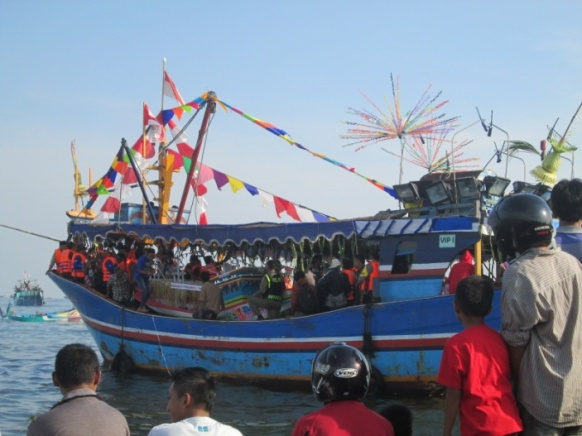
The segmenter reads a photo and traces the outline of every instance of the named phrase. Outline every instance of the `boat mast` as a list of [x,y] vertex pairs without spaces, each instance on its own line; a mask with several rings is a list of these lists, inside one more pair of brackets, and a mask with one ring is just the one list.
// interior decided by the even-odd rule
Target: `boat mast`
[[156,216],[153,211],[152,205],[148,199],[147,194],[144,187],[144,182],[140,171],[134,160],[130,150],[127,145],[126,139],[122,137],[122,146],[136,175],[137,180],[143,197],[143,199],[152,223],[157,224]]
[[192,155],[190,168],[186,180],[183,193],[176,218],[176,223],[180,224],[189,190],[193,177],[196,165],[205,134],[206,134],[209,122],[210,116],[216,109],[216,95],[213,91],[209,91],[206,100],[207,105],[205,111],[198,137],[197,142]]
[[[158,163],[158,198],[156,198],[159,207],[158,214],[158,224],[168,224],[168,215],[172,183],[173,165],[173,156],[168,155],[166,146],[165,133],[163,134],[163,142],[159,144]],[[163,58],[162,69],[161,111],[163,111],[164,105],[164,79],[166,62],[166,58]],[[165,125],[161,128],[165,130]]]

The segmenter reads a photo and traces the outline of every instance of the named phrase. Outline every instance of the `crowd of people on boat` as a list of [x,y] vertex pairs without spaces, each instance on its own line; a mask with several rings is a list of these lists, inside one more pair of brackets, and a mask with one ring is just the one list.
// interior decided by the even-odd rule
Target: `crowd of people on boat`
[[[174,254],[175,243],[166,243],[160,239],[148,244],[129,237],[116,242],[99,237],[91,244],[84,240],[75,242],[74,240],[60,241],[59,246],[54,252],[47,270],[73,281],[95,289],[118,303],[128,306],[137,304],[136,291],[141,290],[137,311],[148,312],[145,305],[151,292],[149,280],[152,276],[163,277],[172,273],[176,270],[178,262]],[[199,261],[198,256],[192,255],[189,262],[180,274],[190,280],[200,280],[202,272],[207,272],[212,279],[220,275],[220,267],[209,254],[204,257],[205,265]]]
[[[48,270],[73,281],[95,289],[120,304],[132,307],[139,311],[148,312],[146,304],[151,294],[150,278],[179,275],[180,280],[202,282],[201,292],[197,293],[196,305],[193,311],[193,318],[216,319],[225,306],[221,288],[213,282],[221,273],[226,258],[218,263],[211,254],[202,255],[190,254],[188,263],[182,268],[174,252],[173,245],[160,240],[148,245],[129,237],[115,241],[98,237],[93,244],[71,240],[60,242],[52,257]],[[306,270],[284,267],[279,260],[268,260],[265,264],[265,273],[255,294],[248,296],[248,304],[256,319],[264,319],[262,309],[266,309],[269,320],[284,316],[303,316],[354,305],[372,303],[374,279],[379,275],[379,262],[377,253],[372,254],[369,259],[360,254],[340,260],[336,257],[323,258],[322,254],[314,253]],[[285,290],[291,290],[291,310],[281,311]]]

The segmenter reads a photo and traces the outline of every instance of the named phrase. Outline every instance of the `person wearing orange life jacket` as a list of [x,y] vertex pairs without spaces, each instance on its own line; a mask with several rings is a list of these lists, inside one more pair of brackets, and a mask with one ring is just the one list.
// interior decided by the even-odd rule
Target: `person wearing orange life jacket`
[[354,266],[358,268],[357,279],[357,286],[361,293],[361,303],[366,304],[372,302],[374,278],[379,277],[379,263],[377,254],[373,254],[371,260],[367,263],[365,263],[365,256],[357,254],[354,258]]
[[73,249],[74,245],[72,241],[68,241],[66,248],[62,250],[59,262],[61,273],[62,276],[67,277],[71,277],[72,269],[72,257],[74,253]]
[[342,261],[342,271],[347,277],[349,281],[350,287],[350,291],[346,295],[347,305],[350,306],[355,304],[356,298],[356,280],[357,276],[353,266],[353,260],[350,258],[344,258]]
[[51,271],[56,267],[55,271],[59,274],[61,274],[60,265],[60,259],[62,251],[66,249],[67,243],[67,241],[60,241],[59,246],[54,252],[47,270],[47,273]]
[[71,259],[72,267],[71,276],[75,282],[80,283],[84,283],[85,275],[85,263],[87,262],[86,249],[85,247],[80,247],[77,251],[73,253],[72,260]]
[[101,263],[103,287],[99,290],[104,293],[107,293],[107,284],[111,276],[114,272],[117,265],[117,261],[113,254],[109,252],[106,252],[104,257]]

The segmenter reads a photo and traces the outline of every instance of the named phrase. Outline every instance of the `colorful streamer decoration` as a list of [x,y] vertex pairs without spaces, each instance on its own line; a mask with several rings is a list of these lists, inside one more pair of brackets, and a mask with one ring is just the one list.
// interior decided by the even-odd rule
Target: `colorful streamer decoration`
[[370,145],[378,142],[409,137],[421,136],[425,139],[436,138],[440,135],[445,135],[451,131],[459,117],[445,118],[446,115],[436,113],[449,101],[447,100],[437,103],[442,91],[434,97],[429,97],[430,84],[426,89],[417,103],[411,111],[404,113],[401,107],[399,78],[396,79],[396,85],[391,74],[392,91],[394,110],[388,106],[388,114],[384,113],[369,97],[362,93],[364,97],[380,115],[377,115],[367,110],[358,110],[350,107],[348,112],[360,118],[364,122],[353,122],[345,121],[344,123],[354,127],[348,129],[347,133],[339,137],[350,141],[346,146],[362,144],[355,149],[358,151]]
[[448,131],[435,137],[425,138],[422,136],[415,136],[411,138],[405,143],[404,148],[405,156],[383,148],[381,149],[385,152],[420,167],[426,169],[428,173],[432,172],[441,171],[445,172],[452,170],[452,162],[454,165],[455,169],[467,169],[476,167],[477,165],[471,163],[480,160],[477,158],[464,158],[463,148],[473,141],[464,141],[456,145],[446,139]]
[[429,97],[430,84],[425,90],[418,102],[410,112],[403,112],[400,99],[400,85],[399,78],[394,82],[393,74],[390,74],[394,110],[388,104],[388,114],[384,113],[369,97],[362,93],[365,99],[372,105],[379,115],[366,110],[357,110],[349,107],[349,113],[361,118],[364,122],[351,122],[345,121],[344,123],[354,127],[349,128],[345,135],[340,135],[341,138],[350,141],[346,146],[358,145],[355,151],[361,150],[369,145],[384,141],[399,139],[400,145],[400,168],[399,183],[402,183],[404,154],[408,138],[423,137],[423,140],[436,139],[440,136],[446,136],[452,129],[459,117],[446,118],[444,113],[438,115],[438,111],[449,101],[438,102],[442,91],[434,97]]

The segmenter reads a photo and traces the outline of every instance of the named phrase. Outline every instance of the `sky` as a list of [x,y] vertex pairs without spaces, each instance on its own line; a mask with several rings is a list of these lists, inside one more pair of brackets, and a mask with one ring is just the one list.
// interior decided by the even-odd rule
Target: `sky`
[[[23,232],[0,227],[0,295],[8,295],[25,270],[44,287],[47,298],[63,295],[45,275],[57,239],[66,239],[67,211],[73,207],[74,172],[70,143],[75,140],[82,181],[88,185],[90,169],[95,180],[106,173],[124,137],[131,146],[141,133],[143,102],[157,113],[161,109],[163,63],[185,100],[190,101],[207,91],[214,91],[219,98],[249,114],[277,125],[308,149],[344,163],[361,174],[390,186],[398,183],[400,160],[383,150],[399,151],[400,144],[396,139],[357,150],[341,137],[349,128],[343,121],[357,121],[347,108],[375,111],[363,94],[384,111],[394,106],[390,77],[400,78],[400,106],[405,113],[413,108],[429,85],[429,95],[447,102],[439,112],[458,119],[454,141],[472,141],[464,149],[464,158],[478,158],[482,169],[506,140],[525,140],[537,146],[557,119],[557,132],[563,132],[582,100],[582,3],[576,0],[549,1],[491,0],[487,2],[447,1],[253,1],[101,1],[97,2],[2,0],[0,4],[0,139],[0,224],[15,227]],[[390,196],[357,176],[297,148],[235,114],[219,109],[212,120],[203,155],[203,163],[270,193],[337,218],[370,216],[399,206]],[[232,193],[227,186],[220,191],[209,184],[207,216],[213,224],[292,220],[277,217],[273,208],[245,192]],[[519,155],[520,159],[491,161],[486,168],[514,180],[534,181],[528,172],[540,163],[535,155]],[[559,178],[581,177],[581,164],[563,161]],[[420,167],[404,163],[404,180],[417,180],[426,172]],[[184,188],[184,174],[175,175],[172,204],[178,204]],[[476,107],[488,125],[493,112],[494,130],[489,138],[480,124]],[[568,142],[582,146],[582,128],[575,126]],[[200,122],[194,121],[187,134],[194,145]],[[176,103],[165,97],[164,108],[174,107]]]

